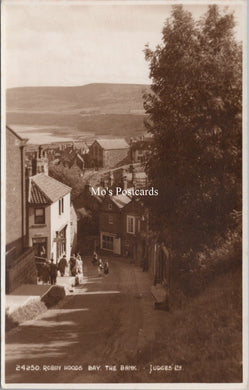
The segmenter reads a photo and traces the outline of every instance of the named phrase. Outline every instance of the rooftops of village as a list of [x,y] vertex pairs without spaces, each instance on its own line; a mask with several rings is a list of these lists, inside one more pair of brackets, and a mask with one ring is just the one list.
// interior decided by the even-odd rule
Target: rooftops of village
[[71,187],[70,187],[43,173],[41,173],[31,177],[30,178],[29,195],[28,200],[30,204],[51,204],[55,202],[66,195],[71,191]]
[[97,139],[93,142],[97,142],[102,148],[106,150],[125,149],[129,148],[129,145],[124,138],[121,138],[117,139]]

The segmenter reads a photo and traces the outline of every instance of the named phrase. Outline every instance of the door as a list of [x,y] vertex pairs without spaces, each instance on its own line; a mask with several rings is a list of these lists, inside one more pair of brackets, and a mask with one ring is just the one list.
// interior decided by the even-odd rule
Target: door
[[35,255],[37,257],[43,258],[47,258],[48,254],[47,253],[47,238],[33,238],[32,241],[32,245],[34,249]]
[[120,255],[121,253],[121,239],[119,238],[114,238],[114,243],[113,252],[116,254]]

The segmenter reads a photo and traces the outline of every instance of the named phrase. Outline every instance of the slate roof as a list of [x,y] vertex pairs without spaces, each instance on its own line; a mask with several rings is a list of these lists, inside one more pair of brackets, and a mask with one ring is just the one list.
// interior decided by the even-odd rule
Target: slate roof
[[129,196],[120,194],[121,195],[112,196],[111,199],[120,209],[127,205],[130,201],[131,203],[131,198]]
[[129,144],[127,143],[125,139],[121,138],[117,139],[97,139],[96,141],[102,148],[106,150],[119,149],[125,149],[129,148]]
[[41,173],[34,176],[30,177],[29,193],[29,204],[51,204],[55,202],[70,192],[71,188],[64,184],[51,177],[44,174],[45,173]]

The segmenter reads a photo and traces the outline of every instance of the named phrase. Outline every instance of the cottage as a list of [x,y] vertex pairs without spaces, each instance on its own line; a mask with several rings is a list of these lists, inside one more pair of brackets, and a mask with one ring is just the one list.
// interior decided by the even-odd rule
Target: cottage
[[124,163],[129,163],[129,146],[125,139],[121,138],[122,139],[98,139],[94,141],[89,150],[89,157],[92,162],[94,166],[98,167],[107,168],[112,168],[120,164]]
[[148,216],[146,211],[140,200],[124,195],[118,195],[114,196],[106,196],[101,206],[99,218],[100,242],[100,248],[113,253],[133,258],[135,260],[142,259],[143,253],[143,247],[147,232],[148,220]]
[[125,195],[119,195],[115,196],[106,196],[101,206],[99,217],[100,243],[100,248],[121,255],[121,240],[123,232],[123,226],[122,219],[123,221],[123,216],[121,212],[124,206],[130,202],[131,202],[131,198]]
[[61,257],[65,254],[68,259],[71,251],[70,214],[70,196],[71,188],[53,178],[41,173],[29,178],[29,192],[28,196],[29,212],[29,245],[34,247],[36,257],[50,258],[51,255],[58,262]]

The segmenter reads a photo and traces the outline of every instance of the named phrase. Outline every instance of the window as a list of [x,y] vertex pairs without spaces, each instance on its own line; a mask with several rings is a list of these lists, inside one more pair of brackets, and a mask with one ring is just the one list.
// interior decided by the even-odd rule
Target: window
[[35,224],[45,224],[45,208],[36,208],[34,209],[35,215]]
[[135,217],[131,216],[127,216],[127,233],[135,234]]
[[108,222],[109,224],[113,224],[113,216],[112,215],[108,215]]
[[63,212],[64,214],[64,198],[63,198],[59,200],[59,214],[60,216]]
[[102,238],[102,248],[104,249],[113,251],[113,237],[111,236],[103,235]]
[[111,210],[112,210],[112,204],[110,202],[108,205],[108,209]]
[[56,255],[57,261],[66,251],[66,230],[67,226],[60,231],[58,232],[57,230],[56,234],[57,252],[57,257]]

